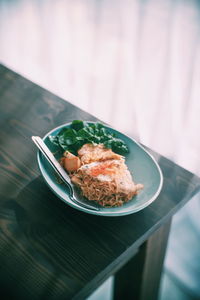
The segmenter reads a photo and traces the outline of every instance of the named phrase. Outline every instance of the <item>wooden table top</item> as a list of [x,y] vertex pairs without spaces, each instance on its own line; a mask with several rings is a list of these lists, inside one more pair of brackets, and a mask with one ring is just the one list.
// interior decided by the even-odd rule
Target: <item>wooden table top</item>
[[164,177],[164,183],[161,193],[154,203],[138,213],[126,216],[113,218],[90,215],[71,208],[55,196],[46,185],[39,171],[36,158],[36,148],[31,140],[32,135],[43,135],[55,127],[74,119],[97,120],[96,118],[29,81],[0,64],[0,101],[1,105],[0,114],[0,162],[1,166],[0,189],[0,283],[1,291],[13,299],[84,299],[92,292],[106,279],[123,265],[132,257],[139,246],[157,229],[179,210],[200,188],[200,181],[198,177],[155,152],[151,151],[161,167]]

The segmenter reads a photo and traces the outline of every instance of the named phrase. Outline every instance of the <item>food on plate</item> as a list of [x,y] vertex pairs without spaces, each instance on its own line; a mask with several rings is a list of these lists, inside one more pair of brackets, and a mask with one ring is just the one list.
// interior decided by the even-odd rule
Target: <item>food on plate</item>
[[112,207],[120,206],[132,199],[143,187],[143,185],[134,183],[131,175],[125,163],[125,158],[120,154],[129,152],[127,145],[124,142],[108,132],[101,123],[92,124],[88,124],[82,121],[73,121],[71,127],[72,128],[66,128],[53,137],[50,137],[50,140],[61,148],[65,150],[60,160],[61,164],[70,175],[72,183],[78,187],[86,198],[92,201],[97,201],[100,205]]
[[116,154],[109,149],[109,156],[108,160],[105,155],[107,151],[103,145],[98,145],[94,146],[90,144],[86,144],[78,151],[78,155],[79,155],[81,159],[82,165],[72,177],[71,179],[73,183],[79,187],[82,191],[83,195],[90,200],[94,200],[98,202],[101,206],[121,206],[125,202],[129,201],[135,195],[143,188],[143,184],[135,184],[122,156]]
[[98,144],[100,145],[96,146],[92,144],[84,144],[78,152],[78,154],[81,160],[82,164],[87,164],[94,161],[103,161],[113,159],[120,159],[121,157],[121,155],[115,153],[110,149],[104,148],[106,147],[102,144]]
[[59,148],[65,151],[68,151],[76,155],[78,150],[85,144],[103,144],[106,148],[111,149],[116,153],[121,154],[125,154],[129,152],[127,145],[120,139],[116,137],[114,133],[112,133],[100,123],[88,123],[84,121],[78,120],[74,120],[69,128],[67,127],[60,130],[56,136],[49,136],[49,140],[55,145],[60,147]]
[[77,186],[81,189],[83,195],[90,200],[97,201],[100,205],[113,207],[114,206],[120,206],[124,203],[130,200],[135,195],[143,188],[143,184],[135,184],[122,156],[115,154],[111,149],[106,149],[104,145],[100,144],[99,145],[85,144],[78,152],[78,157],[82,165],[74,171],[71,175],[71,181]]
[[60,161],[62,165],[68,173],[74,172],[78,170],[79,167],[80,169],[81,163],[80,158],[74,155],[68,151],[65,151],[62,158],[61,157],[61,161]]

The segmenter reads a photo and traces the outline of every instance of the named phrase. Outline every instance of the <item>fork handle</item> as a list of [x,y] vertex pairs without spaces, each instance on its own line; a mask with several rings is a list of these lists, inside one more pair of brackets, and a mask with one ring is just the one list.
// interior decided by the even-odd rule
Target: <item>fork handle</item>
[[71,185],[70,177],[68,175],[61,166],[52,153],[42,139],[38,136],[32,136],[32,139],[33,141],[45,157],[54,169],[60,176],[63,180],[65,182],[69,185]]

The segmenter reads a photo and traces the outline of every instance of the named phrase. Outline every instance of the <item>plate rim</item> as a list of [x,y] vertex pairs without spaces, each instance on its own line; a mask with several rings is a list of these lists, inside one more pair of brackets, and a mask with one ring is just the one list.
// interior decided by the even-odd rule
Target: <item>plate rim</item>
[[[87,213],[100,216],[111,216],[113,217],[129,215],[137,212],[143,209],[148,206],[153,202],[154,202],[160,193],[162,188],[164,179],[163,178],[163,174],[161,169],[159,165],[152,154],[147,150],[138,142],[133,138],[126,134],[118,130],[111,126],[106,124],[101,121],[94,121],[84,120],[84,122],[91,123],[98,123],[100,122],[109,129],[110,128],[129,138],[131,140],[149,156],[152,160],[157,168],[158,171],[160,176],[160,182],[157,190],[151,198],[143,204],[133,210],[129,209],[130,210],[118,211],[114,212],[104,211],[103,208],[98,211],[93,211],[89,209],[85,208],[70,200],[70,198],[67,200],[61,197],[61,196],[52,186],[49,181],[46,177],[43,170],[44,168],[42,165],[41,158],[42,154],[38,149],[37,154],[37,159],[40,171],[44,179],[44,180],[57,197],[64,202],[72,207],[84,212]],[[60,125],[54,128],[48,132],[42,137],[43,141],[52,133],[57,130],[65,126],[69,126],[73,122],[68,122]]]

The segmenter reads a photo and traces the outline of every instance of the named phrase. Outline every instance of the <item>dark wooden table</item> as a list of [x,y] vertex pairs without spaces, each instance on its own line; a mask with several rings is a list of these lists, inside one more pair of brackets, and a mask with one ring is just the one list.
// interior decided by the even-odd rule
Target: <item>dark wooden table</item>
[[154,203],[140,212],[127,216],[110,218],[91,215],[76,210],[68,206],[56,197],[50,190],[45,183],[39,172],[36,159],[36,149],[31,140],[31,135],[38,135],[42,136],[51,129],[61,124],[75,119],[96,120],[94,117],[27,80],[1,65],[0,70],[0,158],[1,172],[0,181],[1,185],[0,196],[0,289],[1,299],[85,299],[111,275],[115,274],[114,287],[114,299],[156,299],[158,292],[160,278],[170,225],[172,216],[200,189],[200,181],[198,177],[165,158],[152,151],[164,174],[164,183],[162,191]]

